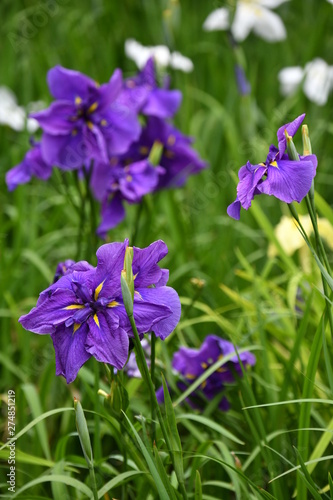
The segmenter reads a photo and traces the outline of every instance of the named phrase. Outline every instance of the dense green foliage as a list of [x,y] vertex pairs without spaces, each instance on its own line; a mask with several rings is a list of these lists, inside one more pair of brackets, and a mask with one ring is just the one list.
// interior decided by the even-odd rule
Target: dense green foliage
[[[182,300],[182,317],[177,329],[164,343],[156,341],[156,386],[162,384],[161,371],[172,381],[170,359],[181,344],[197,348],[208,333],[214,333],[254,352],[258,362],[238,383],[228,388],[231,410],[223,414],[212,401],[201,414],[180,403],[174,406],[183,453],[185,482],[189,498],[224,499],[274,498],[281,500],[292,497],[298,484],[297,498],[333,498],[333,488],[329,489],[332,449],[332,340],[321,319],[325,304],[320,288],[320,274],[314,263],[306,267],[297,253],[290,257],[280,246],[275,257],[268,257],[268,245],[276,240],[274,228],[288,208],[273,197],[263,196],[255,200],[251,209],[237,222],[226,216],[226,207],[235,199],[237,170],[249,159],[257,163],[264,160],[269,144],[276,142],[276,129],[306,111],[313,149],[319,160],[315,183],[318,214],[333,223],[331,206],[333,154],[332,93],[325,107],[309,102],[302,92],[283,100],[276,75],[284,66],[301,65],[318,56],[333,64],[333,6],[323,0],[292,0],[277,8],[289,34],[287,40],[272,45],[251,34],[241,45],[252,94],[244,97],[238,94],[234,73],[235,55],[224,32],[205,33],[201,27],[209,12],[220,5],[213,1],[125,0],[54,0],[55,10],[39,18],[37,12],[47,1],[4,0],[1,4],[1,37],[0,84],[12,88],[22,106],[38,100],[51,103],[46,81],[47,70],[57,64],[80,71],[99,81],[106,81],[117,66],[128,76],[136,72],[135,64],[124,56],[124,40],[133,37],[145,45],[167,44],[194,60],[194,72],[187,74],[172,70],[172,87],[183,91],[183,102],[175,120],[178,127],[195,138],[195,147],[210,167],[189,180],[183,189],[163,192],[145,198],[136,232],[137,206],[129,207],[126,220],[109,234],[109,241],[121,241],[135,233],[135,245],[142,247],[162,238],[170,250],[162,265],[170,270],[170,285],[176,289]],[[48,183],[36,180],[8,194],[4,178],[7,170],[20,162],[29,146],[27,133],[0,126],[0,336],[0,441],[7,441],[7,392],[16,391],[16,436],[22,431],[16,442],[16,492],[32,481],[36,482],[15,498],[38,499],[85,499],[91,482],[75,427],[73,396],[82,401],[93,446],[95,473],[101,498],[157,498],[167,481],[172,468],[166,459],[160,427],[153,450],[150,399],[143,380],[122,378],[129,397],[128,419],[112,416],[103,405],[103,398],[96,395],[99,388],[109,392],[104,367],[90,359],[71,386],[55,374],[54,352],[50,336],[38,336],[23,329],[16,320],[34,306],[39,293],[49,285],[58,261],[77,257],[78,240],[82,243],[80,255],[95,264],[88,215],[83,234],[79,234],[79,217],[67,199],[79,200],[75,175],[54,172]],[[0,450],[0,488],[3,495],[8,494],[6,482],[8,449]],[[204,288],[197,288],[190,278],[205,279]],[[298,465],[298,469],[270,483],[272,479]],[[27,424],[44,414],[43,418],[28,429]],[[261,408],[243,409],[250,406],[272,404]],[[300,135],[294,140],[301,151]],[[175,473],[171,474],[171,484],[176,485]],[[299,213],[307,212],[302,203]]]

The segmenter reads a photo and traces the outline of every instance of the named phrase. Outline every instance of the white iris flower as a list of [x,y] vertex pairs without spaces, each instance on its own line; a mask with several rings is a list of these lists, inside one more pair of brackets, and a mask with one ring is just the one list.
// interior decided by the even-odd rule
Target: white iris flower
[[235,13],[231,26],[230,25],[230,14],[228,8],[219,8],[213,11],[206,19],[203,25],[203,29],[207,31],[224,30],[230,28],[232,34],[236,41],[240,42],[244,40],[252,30],[258,36],[269,42],[274,42],[286,39],[286,32],[285,27],[280,17],[275,13],[270,10],[289,0],[238,0]]
[[310,62],[303,68],[299,66],[289,67],[284,68],[279,72],[278,77],[280,84],[280,90],[283,95],[289,95],[295,92],[303,82],[303,90],[308,99],[320,106],[325,105],[327,101],[329,94],[333,89],[333,66],[328,65],[322,58],[317,58]]
[[171,53],[168,47],[164,45],[152,46],[144,46],[132,38],[125,41],[125,52],[126,56],[135,62],[139,69],[143,68],[150,57],[153,57],[157,65],[164,68],[169,66],[184,72],[190,72],[194,69],[193,63],[191,60],[180,53],[175,51]]

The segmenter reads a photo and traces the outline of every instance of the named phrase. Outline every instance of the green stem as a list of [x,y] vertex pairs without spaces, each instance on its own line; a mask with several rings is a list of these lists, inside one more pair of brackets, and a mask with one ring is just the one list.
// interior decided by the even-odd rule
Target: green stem
[[91,480],[91,484],[93,493],[94,500],[98,500],[98,492],[97,487],[95,473],[94,468],[92,465],[90,468],[89,466]]
[[75,177],[77,190],[79,194],[80,200],[80,215],[79,228],[77,238],[77,242],[76,261],[79,261],[80,259],[82,243],[84,229],[85,215],[85,211],[86,197],[81,188],[80,183],[77,172],[75,172]]
[[[148,386],[150,392],[151,400],[158,418],[163,436],[167,447],[169,452],[170,458],[174,467],[175,471],[176,471],[173,452],[172,451],[171,443],[164,422],[158,402],[156,396],[155,390],[153,384],[146,361],[144,353],[136,326],[133,314],[128,314],[129,319],[131,324],[134,336],[134,343],[139,360],[144,373],[142,374]],[[179,477],[177,477],[182,495],[184,499],[187,499],[187,496],[185,488],[184,483]]]
[[141,201],[141,202],[137,208],[134,226],[133,229],[131,239],[130,238],[131,245],[134,245],[136,242],[138,232],[139,228],[139,224],[141,216],[141,215],[143,211],[144,197]]
[[97,249],[98,241],[97,232],[96,234],[97,226],[97,220],[95,203],[90,186],[90,182],[91,174],[93,166],[93,162],[92,161],[89,171],[84,170],[84,174],[86,186],[86,195],[89,201],[90,209],[90,220],[91,234],[89,256],[94,257]]
[[[153,386],[155,389],[155,367],[156,337],[153,331],[151,334],[151,359],[150,374],[152,381]],[[156,440],[156,431],[155,420],[156,414],[153,400],[151,400],[151,407],[152,421],[151,425],[152,437],[152,441],[153,445]]]
[[100,381],[99,372],[99,362],[95,361],[94,368],[94,390],[96,395],[94,403],[94,408],[95,412],[94,419],[94,455],[97,460],[101,458],[101,453],[100,430],[100,421],[99,417],[100,407],[99,398],[97,395],[99,388]]

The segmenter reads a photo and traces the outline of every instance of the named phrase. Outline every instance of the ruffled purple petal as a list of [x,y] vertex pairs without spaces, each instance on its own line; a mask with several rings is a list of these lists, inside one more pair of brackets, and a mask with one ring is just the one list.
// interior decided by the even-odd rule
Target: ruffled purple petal
[[[237,187],[237,198],[243,208],[247,210],[251,205],[251,203],[255,195],[262,178],[266,171],[266,166],[252,165],[248,161],[247,164],[240,169],[239,173],[239,177],[240,181]],[[235,205],[234,209],[238,208]]]
[[147,247],[142,249],[133,246],[133,264],[132,262],[133,273],[135,277],[135,288],[142,288],[154,285],[160,281],[162,277],[162,269],[156,264],[167,255],[168,249],[166,245],[162,240],[158,240]]
[[91,356],[87,351],[85,346],[87,337],[88,329],[87,325],[83,324],[78,328],[71,326],[67,328],[63,325],[59,326],[51,336],[55,350],[56,360],[56,375],[61,375],[65,377],[68,384],[74,381],[77,375],[79,370],[83,365]]
[[231,217],[236,220],[239,220],[240,218],[240,214],[241,204],[237,197],[236,200],[231,204],[227,207],[227,214]]
[[6,177],[6,181],[9,191],[14,190],[19,184],[23,184],[29,182],[32,176],[34,176],[43,180],[47,180],[51,176],[52,172],[52,167],[43,160],[41,153],[40,145],[36,144],[30,151],[28,151],[23,161],[18,165],[7,172]]
[[103,134],[108,142],[108,148],[109,156],[114,156],[126,153],[130,145],[140,137],[141,127],[136,113],[135,113],[127,107],[114,104],[105,114],[104,118],[107,124],[103,127]]
[[315,175],[315,169],[312,161],[308,161],[304,160],[300,161],[292,161],[282,160],[277,162],[277,167],[269,166],[267,170],[267,179],[262,182],[258,187],[259,191],[266,194],[275,196],[277,198],[287,203],[295,201],[299,202],[304,198],[311,188],[312,181]]
[[19,321],[25,329],[40,334],[49,334],[54,332],[57,326],[63,323],[68,319],[73,316],[73,310],[75,313],[75,309],[66,309],[67,307],[77,303],[77,299],[74,292],[71,290],[63,288],[56,288],[46,300],[46,294],[42,296],[42,301],[27,314],[20,317]]
[[119,328],[112,317],[106,313],[99,312],[88,319],[89,331],[87,338],[86,345],[87,351],[97,359],[98,361],[107,363],[118,369],[122,369],[127,361],[129,345],[129,341],[127,333],[121,328]]
[[56,165],[65,170],[71,170],[81,168],[86,160],[87,147],[83,137],[81,129],[76,135],[72,135],[58,136],[45,133],[42,135],[41,146],[42,155],[46,162],[52,165]]
[[172,288],[163,286],[158,288],[139,288],[137,291],[142,299],[134,301],[134,316],[139,332],[144,333],[154,331],[155,335],[163,340],[175,329],[180,319],[181,311],[180,301],[177,292]]

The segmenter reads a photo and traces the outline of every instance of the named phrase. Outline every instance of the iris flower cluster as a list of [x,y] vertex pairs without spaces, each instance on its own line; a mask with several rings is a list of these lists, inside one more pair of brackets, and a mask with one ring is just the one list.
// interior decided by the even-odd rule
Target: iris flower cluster
[[[53,166],[66,170],[77,170],[87,173],[91,180],[91,189],[96,199],[101,202],[101,222],[98,232],[102,237],[125,217],[124,201],[130,204],[141,202],[143,196],[160,189],[182,186],[189,175],[198,172],[206,166],[191,146],[192,140],[174,127],[170,121],[179,108],[182,98],[181,91],[169,89],[169,79],[165,78],[161,88],[157,82],[154,60],[152,57],[135,77],[123,79],[121,71],[117,69],[108,82],[101,85],[81,73],[58,66],[49,71],[47,79],[50,91],[55,100],[48,109],[31,114],[43,131],[40,141],[34,141],[23,162],[7,173],[6,180],[9,190],[29,181],[33,176],[46,180],[51,175]],[[156,166],[150,159],[151,150],[156,143],[160,148],[161,153]]]
[[278,147],[271,145],[265,162],[253,165],[248,161],[246,165],[242,166],[238,173],[239,181],[237,188],[237,196],[235,201],[226,209],[229,216],[237,220],[240,218],[240,210],[242,206],[246,210],[250,208],[254,196],[262,194],[271,195],[289,204],[294,201],[300,202],[306,196],[310,189],[313,179],[316,175],[317,159],[315,155],[299,156],[299,161],[291,160],[286,152],[287,146],[286,134],[293,138],[304,119],[305,114],[302,114],[293,121],[280,127],[277,133],[278,143]]
[[[79,262],[67,261],[58,266],[54,283],[41,293],[36,306],[30,312],[18,319],[25,329],[38,334],[51,334],[56,356],[56,374],[64,376],[68,384],[73,381],[82,365],[92,356],[98,361],[110,364],[117,369],[123,369],[129,354],[129,339],[134,336],[123,301],[121,287],[121,277],[128,240],[123,242],[102,245],[97,252],[97,268],[84,261]],[[167,254],[167,248],[164,242],[160,240],[143,249],[133,247],[134,302],[133,313],[139,335],[142,339],[144,334],[153,331],[155,335],[163,340],[173,331],[179,321],[181,308],[179,298],[175,290],[166,285],[169,275],[168,270],[160,268],[157,263]]]

